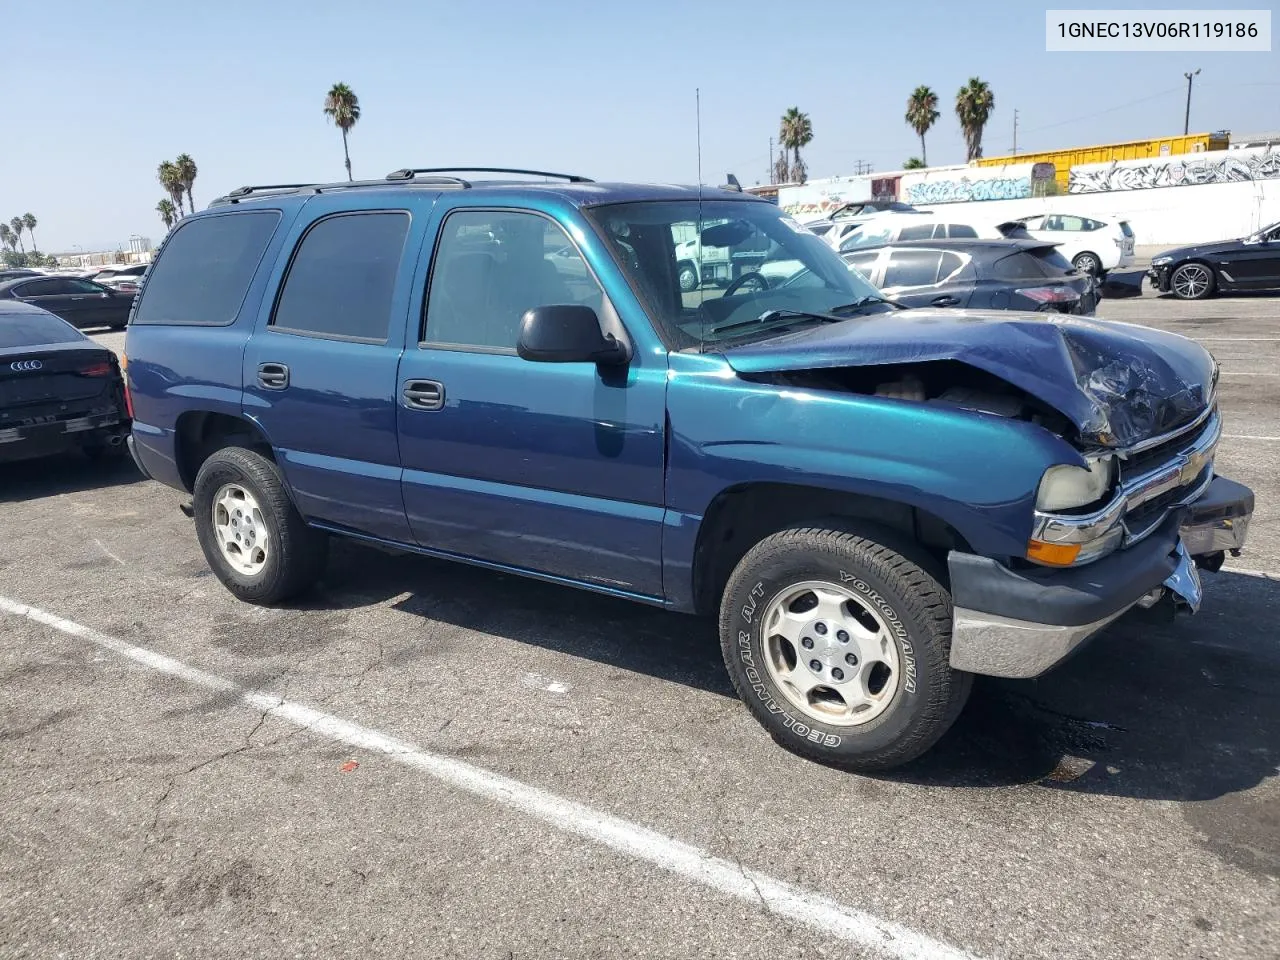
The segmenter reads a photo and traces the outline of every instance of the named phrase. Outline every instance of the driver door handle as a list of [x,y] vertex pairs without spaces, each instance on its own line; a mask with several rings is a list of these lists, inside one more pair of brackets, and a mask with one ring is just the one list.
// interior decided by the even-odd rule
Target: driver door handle
[[931,302],[933,306],[947,307],[957,305],[959,302],[958,298],[948,295],[944,295],[933,298]]
[[414,379],[406,381],[403,387],[402,394],[405,406],[412,409],[430,411],[438,411],[443,408],[445,392],[443,384],[436,381]]

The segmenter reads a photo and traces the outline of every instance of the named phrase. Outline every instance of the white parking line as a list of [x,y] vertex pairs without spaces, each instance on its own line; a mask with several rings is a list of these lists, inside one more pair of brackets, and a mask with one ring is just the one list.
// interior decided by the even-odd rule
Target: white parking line
[[1221,376],[1245,376],[1268,377],[1280,377],[1280,373],[1268,372],[1248,372],[1224,370],[1219,371]]
[[1280,338],[1270,338],[1266,337],[1260,338],[1228,337],[1202,337],[1200,338],[1190,338],[1200,342],[1280,342]]
[[1280,581],[1280,574],[1245,568],[1238,568],[1227,566],[1223,566],[1219,572],[1224,573],[1231,573],[1275,581]]
[[1236,435],[1224,434],[1223,439],[1238,440],[1269,441],[1280,441],[1280,436],[1246,435]]
[[763,907],[766,912],[801,922],[827,935],[868,948],[880,956],[905,960],[977,960],[974,956],[893,921],[889,921],[713,855],[707,851],[575,801],[467,763],[421,749],[377,731],[269,693],[245,689],[230,680],[11,599],[0,597],[0,612],[27,619],[100,646],[145,667],[207,689],[233,694],[242,704],[326,738],[378,754],[421,771],[453,787],[518,810],[567,833],[577,835],[721,893]]

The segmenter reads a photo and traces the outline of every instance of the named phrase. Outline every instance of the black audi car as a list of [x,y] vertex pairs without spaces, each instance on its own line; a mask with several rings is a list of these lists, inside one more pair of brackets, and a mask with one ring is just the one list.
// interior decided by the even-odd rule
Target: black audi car
[[1216,292],[1280,289],[1280,223],[1275,223],[1244,238],[1172,249],[1153,257],[1148,275],[1153,285],[1161,292],[1169,292],[1179,299],[1196,300],[1205,298]]
[[77,448],[92,457],[121,448],[130,426],[128,403],[119,365],[115,355],[48,311],[20,302],[0,299],[0,463],[37,457]]
[[957,239],[902,241],[854,250],[842,256],[893,302],[909,307],[944,307],[1017,310],[1092,315],[1100,298],[1096,279],[1075,269],[1051,242],[1029,239]]
[[72,277],[41,275],[0,282],[0,301],[17,301],[29,303],[55,314],[77,328],[106,327],[121,329],[126,326],[136,291],[115,291],[92,281]]

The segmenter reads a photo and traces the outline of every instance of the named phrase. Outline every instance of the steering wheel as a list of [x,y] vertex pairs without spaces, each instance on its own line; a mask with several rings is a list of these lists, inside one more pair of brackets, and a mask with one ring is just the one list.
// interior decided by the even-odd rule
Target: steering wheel
[[761,291],[769,290],[769,282],[760,272],[752,271],[741,275],[724,290],[723,297],[730,297],[736,293],[749,282],[755,285]]

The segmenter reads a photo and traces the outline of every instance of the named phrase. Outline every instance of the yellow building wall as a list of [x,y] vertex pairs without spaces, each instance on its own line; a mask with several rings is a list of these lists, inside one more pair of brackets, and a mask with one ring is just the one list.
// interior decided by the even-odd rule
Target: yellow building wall
[[1221,132],[1180,135],[1152,139],[1065,149],[1054,151],[1027,153],[998,157],[985,157],[974,162],[979,166],[997,166],[1014,163],[1053,163],[1060,193],[1066,193],[1070,167],[1080,164],[1139,159],[1229,149],[1229,133]]

